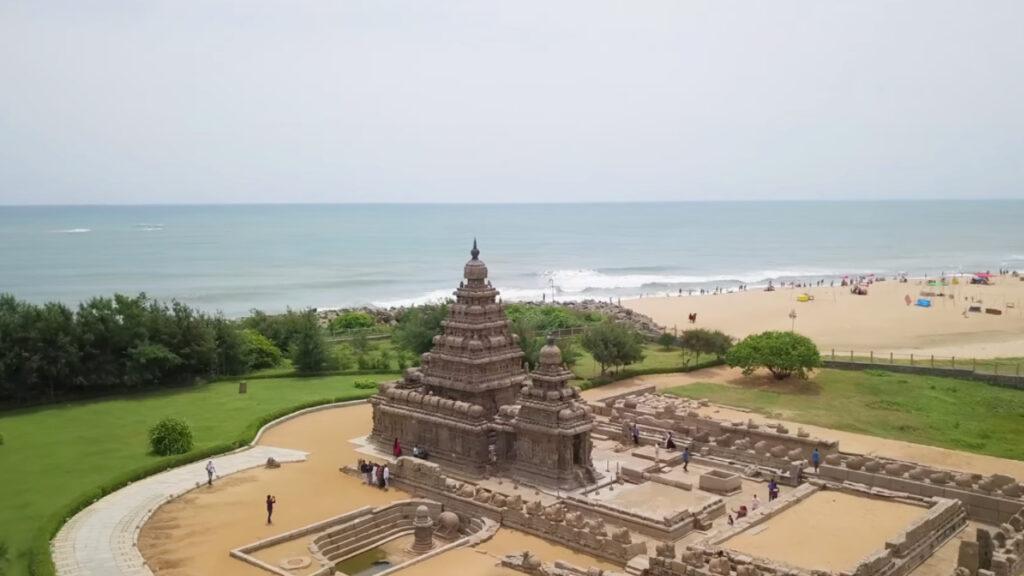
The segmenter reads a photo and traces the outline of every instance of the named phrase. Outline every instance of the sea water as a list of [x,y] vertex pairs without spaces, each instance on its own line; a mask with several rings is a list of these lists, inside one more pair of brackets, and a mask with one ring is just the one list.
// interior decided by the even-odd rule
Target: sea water
[[1024,201],[920,201],[912,202],[705,202],[683,203],[415,205],[252,205],[0,207],[0,290],[33,302],[60,301],[73,305],[91,296],[143,292],[161,299],[177,299],[210,311],[238,317],[254,307],[274,312],[289,308],[412,304],[448,297],[461,278],[462,266],[476,237],[492,280],[507,300],[609,298],[764,284],[768,281],[815,280],[865,273],[922,275],[1024,267]]

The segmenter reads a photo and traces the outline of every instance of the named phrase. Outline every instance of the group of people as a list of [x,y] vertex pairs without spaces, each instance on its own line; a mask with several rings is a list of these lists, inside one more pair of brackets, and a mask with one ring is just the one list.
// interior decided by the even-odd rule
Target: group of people
[[378,487],[379,489],[386,490],[390,484],[390,471],[386,463],[382,465],[365,460],[360,459],[358,463],[358,468],[364,480],[365,484]]

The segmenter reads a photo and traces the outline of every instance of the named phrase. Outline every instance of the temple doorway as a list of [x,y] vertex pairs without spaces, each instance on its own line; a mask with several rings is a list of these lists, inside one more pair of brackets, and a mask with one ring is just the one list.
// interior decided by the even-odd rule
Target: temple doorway
[[572,453],[572,460],[574,465],[583,465],[583,434],[578,434],[573,436]]

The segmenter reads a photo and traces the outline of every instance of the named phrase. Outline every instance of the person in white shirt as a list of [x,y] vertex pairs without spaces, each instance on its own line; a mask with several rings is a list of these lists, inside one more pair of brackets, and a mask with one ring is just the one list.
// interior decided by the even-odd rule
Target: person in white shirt
[[209,460],[206,466],[206,471],[208,475],[208,486],[212,486],[212,482],[216,471],[212,460]]
[[390,474],[389,467],[385,464],[382,470],[383,481],[385,489],[388,489],[390,484]]
[[756,493],[753,497],[751,505],[751,511],[757,510],[758,509],[760,505],[760,501]]

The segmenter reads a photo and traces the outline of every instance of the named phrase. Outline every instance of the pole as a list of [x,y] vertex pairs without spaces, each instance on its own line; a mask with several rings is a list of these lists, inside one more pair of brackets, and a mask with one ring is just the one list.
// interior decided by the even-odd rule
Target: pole
[[874,360],[873,359],[873,350],[869,352],[870,363],[873,364]]
[[935,360],[934,355],[933,353],[931,356],[931,367],[934,368],[935,364]]
[[890,352],[890,365],[894,364],[894,356],[892,352]]
[[956,367],[956,362],[955,364],[956,359],[954,355],[952,358],[952,368],[955,369]]
[[914,357],[912,352],[910,355],[910,365],[913,366],[914,364]]

